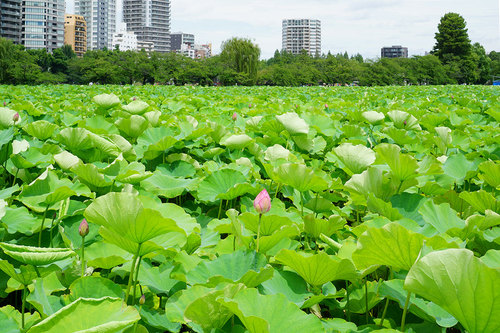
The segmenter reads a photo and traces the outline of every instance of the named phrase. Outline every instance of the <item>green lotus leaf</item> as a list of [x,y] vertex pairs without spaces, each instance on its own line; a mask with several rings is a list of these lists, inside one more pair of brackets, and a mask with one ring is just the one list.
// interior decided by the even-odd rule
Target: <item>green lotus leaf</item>
[[30,285],[34,279],[38,278],[42,278],[56,271],[60,271],[60,267],[56,265],[51,265],[47,267],[39,267],[37,272],[33,265],[23,265],[18,268],[16,268],[6,260],[0,260],[0,270],[1,270],[10,277],[25,286]]
[[462,154],[458,154],[449,157],[443,165],[443,170],[446,176],[452,177],[458,185],[461,185],[465,182],[463,181],[471,176],[467,177],[468,173],[477,171],[477,167],[474,162],[468,161],[466,157]]
[[383,300],[379,292],[379,289],[381,285],[381,281],[367,281],[365,287],[365,284],[359,285],[354,285],[349,286],[349,311],[354,313],[361,314],[365,313],[370,310]]
[[150,111],[143,114],[143,115],[148,121],[151,125],[155,127],[158,126],[162,113],[159,111]]
[[248,193],[252,193],[255,197],[258,193],[260,191],[253,186],[247,183],[242,183],[244,184],[237,184],[232,187],[228,189],[226,193],[221,193],[216,196],[216,199],[232,200]]
[[445,155],[448,149],[452,144],[452,140],[451,129],[447,127],[437,127],[436,126],[435,131],[437,133],[437,137],[433,138],[438,148],[443,155]]
[[329,219],[321,219],[315,218],[313,214],[311,214],[304,217],[304,231],[311,235],[315,238],[319,238],[320,234],[323,234],[329,237],[337,231],[342,229],[346,223],[345,219],[340,216],[336,215],[332,215]]
[[299,134],[303,134],[307,135],[309,131],[309,125],[301,118],[294,112],[289,112],[284,114],[276,116],[277,119],[285,128],[291,135]]
[[483,332],[496,332],[500,330],[500,270],[490,268],[479,259],[475,257],[472,251],[465,249],[448,249],[441,251],[431,252],[419,260],[410,270],[406,278],[404,286],[408,291],[415,293],[437,304],[456,318],[468,332],[474,333]]
[[[352,322],[349,322],[343,319],[339,318],[334,318],[332,319],[323,319],[322,322],[323,326],[326,328],[327,332],[334,332],[345,333],[354,332],[358,331],[357,325]],[[378,330],[379,333],[383,332],[387,333],[391,333],[384,330]]]
[[359,174],[353,175],[350,180],[345,183],[345,187],[350,194],[353,201],[366,206],[366,201],[369,195],[372,194],[376,197],[386,201],[396,192],[391,185],[390,180],[383,175],[382,171],[373,167],[371,167]]
[[[260,232],[261,236],[267,236],[272,234],[276,231],[280,229],[284,226],[295,224],[289,217],[283,216],[265,214],[261,216],[260,228]],[[259,220],[259,215],[247,212],[240,215],[238,217],[243,223],[246,229],[250,230],[256,234],[257,232]]]
[[328,189],[328,183],[322,176],[322,174],[302,164],[287,163],[279,166],[275,169],[275,173],[278,180],[281,183],[291,186],[300,192],[311,190],[318,192]]
[[109,121],[109,117],[108,119],[101,115],[96,115],[85,119],[85,128],[89,129],[92,132],[99,135],[115,134],[119,133],[117,128],[113,123]]
[[168,198],[174,198],[182,194],[187,191],[195,190],[198,181],[194,179],[187,179],[179,178],[164,174],[161,170],[157,170],[148,178],[141,182],[141,187],[149,193],[153,193],[161,197]]
[[44,141],[52,137],[52,136],[54,132],[58,127],[57,125],[44,120],[40,120],[28,124],[23,127],[23,130],[30,135],[39,139],[40,140]]
[[246,147],[252,142],[252,138],[245,134],[241,134],[237,135],[232,135],[223,137],[220,142],[220,145],[225,146],[230,149],[242,149]]
[[137,184],[150,177],[153,175],[151,172],[145,170],[144,164],[137,162],[133,162],[128,165],[122,170],[121,170],[119,175],[116,176],[115,180],[122,183],[133,184]]
[[39,278],[35,281],[33,289],[30,293],[26,299],[26,301],[33,305],[39,312],[43,319],[51,315],[63,307],[64,305],[61,301],[61,297],[51,295],[50,291],[45,289],[44,280]]
[[87,298],[81,298],[64,307],[52,315],[30,328],[28,332],[33,333],[80,332],[82,333],[99,332],[113,333],[120,332],[125,328],[140,320],[140,316],[135,308],[129,306],[125,306],[121,299],[108,297],[104,297],[99,299]]
[[19,333],[20,331],[19,326],[15,319],[11,317],[2,311],[0,311],[0,327],[2,327],[2,331],[5,333]]
[[138,244],[143,243],[163,234],[172,231],[184,232],[184,230],[178,227],[175,221],[171,219],[163,217],[159,211],[148,208],[144,208],[139,197],[133,194],[112,192],[98,198],[86,209],[84,215],[88,221],[100,225],[115,232],[122,237]]
[[[20,329],[22,325],[22,317],[21,312],[16,309],[10,305],[6,305],[0,309],[0,313],[1,313],[11,319],[5,328],[6,330],[11,323],[11,320],[14,320],[17,324],[17,329],[15,333],[23,332]],[[40,316],[38,312],[34,312],[33,314],[27,312],[24,314],[25,320],[25,328],[31,327],[32,325],[40,320]],[[0,327],[2,327],[2,332],[4,329],[4,325],[3,327],[4,322],[2,322]]]
[[[410,300],[408,307],[410,313],[412,313],[423,319],[431,322],[435,322],[442,327],[451,327],[457,325],[457,320],[451,315],[438,305],[427,301],[412,294]],[[404,280],[398,279],[391,279],[393,280],[384,281],[380,287],[379,290],[380,295],[389,297],[390,299],[398,302],[401,308],[403,308],[407,297],[408,292],[404,288]]]
[[216,201],[219,194],[224,194],[236,185],[246,182],[246,178],[241,172],[234,170],[226,169],[216,171],[207,177],[199,184],[198,189],[198,199],[203,202],[211,203]]
[[401,148],[398,146],[390,144],[379,144],[375,149],[379,158],[389,165],[391,170],[391,174],[400,182],[404,182],[406,180],[417,177],[418,175],[417,171],[419,167],[417,161],[414,157],[401,153]]
[[176,221],[177,226],[183,229],[186,234],[190,234],[194,232],[201,232],[199,224],[196,219],[189,214],[181,207],[177,205],[170,203],[165,203],[160,205],[156,205],[151,202],[145,202],[144,197],[141,197],[143,204],[145,207],[158,210],[162,215],[164,217],[166,217]]
[[375,111],[365,111],[367,112],[363,112],[362,115],[365,120],[372,125],[377,125],[383,123],[384,118],[385,120],[385,116],[383,113]]
[[408,113],[407,112],[394,110],[387,113],[388,117],[393,121],[395,127],[399,129],[416,130],[421,130],[421,128],[416,118]]
[[190,163],[183,161],[176,161],[171,163],[157,167],[157,171],[161,171],[162,173],[173,177],[182,178],[188,178],[193,177],[196,173],[196,168]]
[[148,128],[149,124],[147,120],[143,117],[139,115],[133,115],[129,118],[125,119],[126,118],[121,118],[116,121],[115,124],[121,132],[123,132],[127,136],[133,138],[137,138]]
[[264,253],[269,255],[269,251],[273,250],[274,252],[274,247],[284,239],[293,239],[300,235],[300,231],[298,225],[292,225],[288,226],[284,226],[279,229],[272,234],[268,236],[260,236],[260,243],[259,252]]
[[25,169],[30,168],[36,166],[46,166],[55,162],[51,154],[45,154],[38,148],[34,147],[30,147],[26,152],[16,153],[14,149],[14,151],[10,158],[15,167],[19,169]]
[[121,152],[119,148],[113,143],[102,137],[96,134],[90,132],[89,135],[88,133],[93,148],[97,149],[101,151],[107,155],[115,158],[119,156]]
[[445,203],[438,205],[434,204],[432,200],[429,200],[420,207],[419,212],[422,216],[425,222],[431,225],[440,233],[445,233],[449,230],[455,228],[462,229],[466,226],[464,221],[457,216],[457,212],[450,208],[449,204]]
[[92,189],[103,188],[112,186],[112,181],[106,176],[100,173],[97,167],[93,164],[89,164],[79,163],[71,168],[71,171],[74,172],[80,181],[88,186]]
[[291,271],[275,271],[275,272],[272,278],[262,283],[259,289],[263,295],[273,295],[280,294],[285,295],[288,300],[289,301],[294,303],[300,307],[306,302],[306,300],[314,295],[308,289],[307,283],[296,273]]
[[173,295],[169,297],[165,305],[165,312],[167,319],[172,322],[183,323],[187,323],[184,313],[186,308],[197,299],[212,292],[221,291],[216,288],[209,288],[204,286],[196,285],[189,288],[181,290],[177,292]]
[[23,206],[21,207],[16,207],[12,206],[10,207],[5,207],[5,215],[1,218],[1,222],[5,225],[8,233],[10,234],[14,234],[17,232],[31,236],[40,226],[40,222],[37,218],[30,214],[27,208]]
[[[163,236],[168,236],[170,243],[177,241],[176,237],[171,237],[169,233],[164,234],[149,241],[139,244],[133,241],[122,236],[115,231],[111,229],[101,226],[99,229],[99,233],[105,241],[117,246],[121,249],[126,251],[132,254],[138,253],[139,256],[143,256],[156,251],[160,251],[166,249],[156,241],[157,239]],[[183,237],[184,243],[186,237],[182,234],[178,233],[172,233],[176,235],[176,236],[180,235]],[[184,244],[174,244],[180,247]],[[161,242],[164,239],[160,239]]]
[[62,144],[66,146],[69,151],[74,152],[89,149],[93,147],[92,140],[89,134],[92,133],[84,128],[65,128],[59,132],[58,137],[58,141]]
[[82,163],[80,159],[76,156],[66,151],[62,151],[62,152],[55,155],[54,154],[54,159],[61,169],[65,171],[69,171],[72,167],[80,163]]
[[494,188],[496,188],[500,186],[500,164],[490,160],[482,163],[479,166],[479,171],[480,169],[481,173],[478,177],[483,180],[489,185]]
[[314,286],[321,286],[328,282],[338,280],[349,280],[353,281],[357,279],[358,275],[354,266],[350,260],[342,259],[342,260],[337,257],[330,256],[323,252],[313,255],[306,255],[287,249],[283,249],[275,256],[276,260],[291,268],[301,276],[305,281]]
[[269,147],[267,148],[264,154],[264,158],[265,160],[273,162],[280,159],[288,160],[291,154],[289,150],[278,144],[273,145],[275,146]]
[[111,134],[106,136],[107,139],[115,144],[120,150],[123,154],[124,157],[129,161],[134,161],[137,157],[133,147],[132,144],[120,135],[116,134]]
[[93,102],[97,104],[100,107],[104,109],[108,109],[120,104],[120,100],[119,99],[116,95],[112,94],[101,94],[93,97]]
[[149,107],[149,104],[145,102],[138,100],[134,100],[136,101],[133,101],[127,105],[123,105],[122,108],[123,109],[129,113],[132,114],[136,115],[140,115],[144,114]]
[[274,271],[272,267],[267,265],[267,261],[265,256],[259,253],[247,251],[237,251],[230,254],[224,254],[212,261],[203,261],[195,268],[187,273],[186,277],[188,284],[194,285],[198,284],[210,286],[215,286],[221,282],[242,283],[249,287],[254,287],[272,277]]
[[372,165],[375,161],[375,153],[370,149],[362,145],[354,145],[350,143],[344,143],[332,150],[341,163],[341,167],[350,177],[354,174],[358,174],[366,170],[368,166]]
[[481,259],[488,267],[496,269],[500,268],[500,250],[489,249],[486,253]]
[[409,131],[405,129],[398,129],[394,127],[388,127],[390,128],[385,128],[381,131],[384,133],[389,137],[397,144],[400,146],[403,146],[407,144],[411,144],[415,142],[415,138],[409,135]]
[[234,314],[225,306],[217,301],[218,298],[230,298],[234,297],[236,293],[246,287],[242,284],[238,284],[234,285],[230,284],[220,290],[216,290],[208,293],[196,299],[187,306],[184,312],[184,317],[201,326],[204,332],[210,332],[214,329],[221,329]]
[[6,254],[18,261],[25,264],[30,264],[36,266],[48,265],[55,262],[68,258],[76,254],[71,249],[57,248],[46,248],[18,245],[2,242],[0,246],[4,252]]
[[144,260],[141,263],[138,279],[142,285],[148,286],[151,290],[157,294],[163,294],[170,295],[170,290],[175,286],[181,283],[180,281],[170,278],[170,275],[175,267],[169,263],[163,263],[158,267],[152,266],[148,261]]
[[358,269],[363,269],[375,265],[384,265],[389,266],[396,270],[402,269],[409,270],[418,258],[425,241],[426,245],[437,249],[455,247],[457,245],[449,244],[439,236],[431,238],[425,237],[424,235],[410,231],[396,222],[387,224],[381,228],[370,227],[358,238],[358,246],[352,257],[355,264]]
[[160,155],[174,146],[178,141],[174,136],[175,135],[172,129],[165,127],[158,127],[156,128],[149,128],[143,132],[139,138],[138,137],[136,150],[139,155],[143,154],[146,159],[153,159]]
[[370,193],[367,200],[367,207],[370,211],[378,213],[379,215],[387,217],[391,221],[399,220],[403,217],[396,208],[393,208],[392,204],[376,197]]
[[241,321],[247,330],[252,333],[275,332],[309,332],[313,333],[325,331],[319,319],[315,315],[305,313],[295,304],[287,300],[284,295],[260,295],[256,289],[244,289],[239,292],[232,298],[219,298],[218,301],[232,311]]
[[107,297],[122,298],[124,294],[123,290],[119,285],[114,283],[110,280],[102,277],[92,276],[86,276],[76,280],[71,284],[69,288],[71,292],[68,296],[69,303],[75,301],[80,298],[98,298]]
[[461,192],[459,196],[461,198],[471,205],[475,209],[480,212],[484,214],[488,209],[495,212],[500,213],[500,206],[497,201],[495,197],[494,197],[489,193],[483,190],[481,190],[474,192]]
[[128,261],[132,260],[132,256],[129,253],[114,245],[106,242],[95,242],[85,248],[85,258],[87,261],[87,265],[93,267],[97,268],[110,269],[116,266],[123,264]]

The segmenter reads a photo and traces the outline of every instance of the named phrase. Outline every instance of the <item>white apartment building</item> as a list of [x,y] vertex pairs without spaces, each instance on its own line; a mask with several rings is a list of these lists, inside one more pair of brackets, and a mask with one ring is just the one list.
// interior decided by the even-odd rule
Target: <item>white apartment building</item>
[[282,49],[293,54],[300,54],[304,49],[310,56],[321,55],[321,21],[313,19],[284,19],[282,22]]
[[105,49],[103,48],[112,49],[113,47],[113,36],[116,30],[116,0],[75,0],[75,14],[83,16],[87,24],[87,46],[88,50]]
[[127,31],[127,26],[125,23],[121,23],[118,27],[117,33],[113,34],[113,49],[117,48],[122,51],[134,51],[138,50],[138,43],[137,36],[132,32]]
[[128,29],[136,34],[139,42],[152,42],[154,45],[154,51],[159,52],[170,52],[170,25],[171,13],[170,0],[123,0],[123,21],[127,23]]
[[50,0],[46,1],[22,1],[22,8],[21,39],[21,44],[27,49],[45,49],[50,52],[64,45],[64,26],[65,4],[65,0]]

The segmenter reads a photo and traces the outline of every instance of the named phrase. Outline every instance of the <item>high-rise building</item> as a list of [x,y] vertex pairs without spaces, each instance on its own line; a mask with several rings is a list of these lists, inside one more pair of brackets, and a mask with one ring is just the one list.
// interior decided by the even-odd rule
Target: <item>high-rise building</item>
[[70,45],[77,56],[81,57],[87,50],[87,31],[86,24],[85,20],[83,16],[70,14],[65,15],[64,45]]
[[408,58],[408,49],[407,47],[403,47],[400,45],[394,45],[390,47],[383,47],[381,50],[381,57],[384,58]]
[[136,34],[139,42],[153,42],[155,52],[168,52],[171,50],[170,39],[170,23],[171,13],[170,0],[123,0],[123,21],[127,23],[128,29]]
[[62,47],[64,42],[64,24],[65,4],[65,0],[48,0],[44,1],[22,1],[22,19],[21,42],[27,49],[45,49],[50,52],[57,48]]
[[286,19],[282,21],[282,49],[293,54],[299,54],[304,50],[310,55],[315,56],[321,54],[321,21],[313,19]]
[[195,37],[193,34],[189,34],[181,32],[177,32],[170,34],[171,44],[171,51],[176,51],[181,50],[183,44],[185,44],[189,46],[189,47],[193,47],[195,43]]
[[116,30],[116,0],[75,0],[75,13],[84,17],[87,24],[87,48],[90,50],[104,49],[105,48],[110,49],[113,47],[112,42],[113,35]]
[[21,16],[22,0],[0,0],[0,36],[12,40],[15,44],[20,44],[21,40]]

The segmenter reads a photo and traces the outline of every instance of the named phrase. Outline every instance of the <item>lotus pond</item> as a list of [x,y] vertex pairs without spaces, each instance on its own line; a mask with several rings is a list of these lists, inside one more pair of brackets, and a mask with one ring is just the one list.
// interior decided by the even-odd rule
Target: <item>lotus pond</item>
[[242,88],[98,86],[56,86],[24,87],[0,86],[0,326],[2,332],[361,332],[500,332],[500,88],[474,86],[356,88]]

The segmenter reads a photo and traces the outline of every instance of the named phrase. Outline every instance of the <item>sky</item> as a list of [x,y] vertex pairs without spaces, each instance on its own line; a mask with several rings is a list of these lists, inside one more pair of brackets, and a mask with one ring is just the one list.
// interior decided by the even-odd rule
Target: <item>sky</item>
[[[261,58],[266,59],[272,57],[275,51],[281,48],[282,20],[297,18],[320,19],[322,24],[322,52],[334,54],[347,51],[349,55],[360,53],[363,57],[374,59],[380,56],[380,50],[382,46],[401,45],[408,47],[410,55],[423,55],[432,49],[435,43],[434,37],[441,17],[448,12],[458,13],[466,19],[469,36],[472,42],[478,42],[485,47],[486,51],[500,51],[500,0],[307,0],[254,0],[250,1],[236,0],[171,0],[171,32],[193,33],[197,44],[212,43],[214,52],[219,53],[222,42],[232,37],[249,38],[261,48]],[[67,0],[67,13],[73,13],[74,0]],[[122,0],[118,0],[117,9],[119,19]]]

